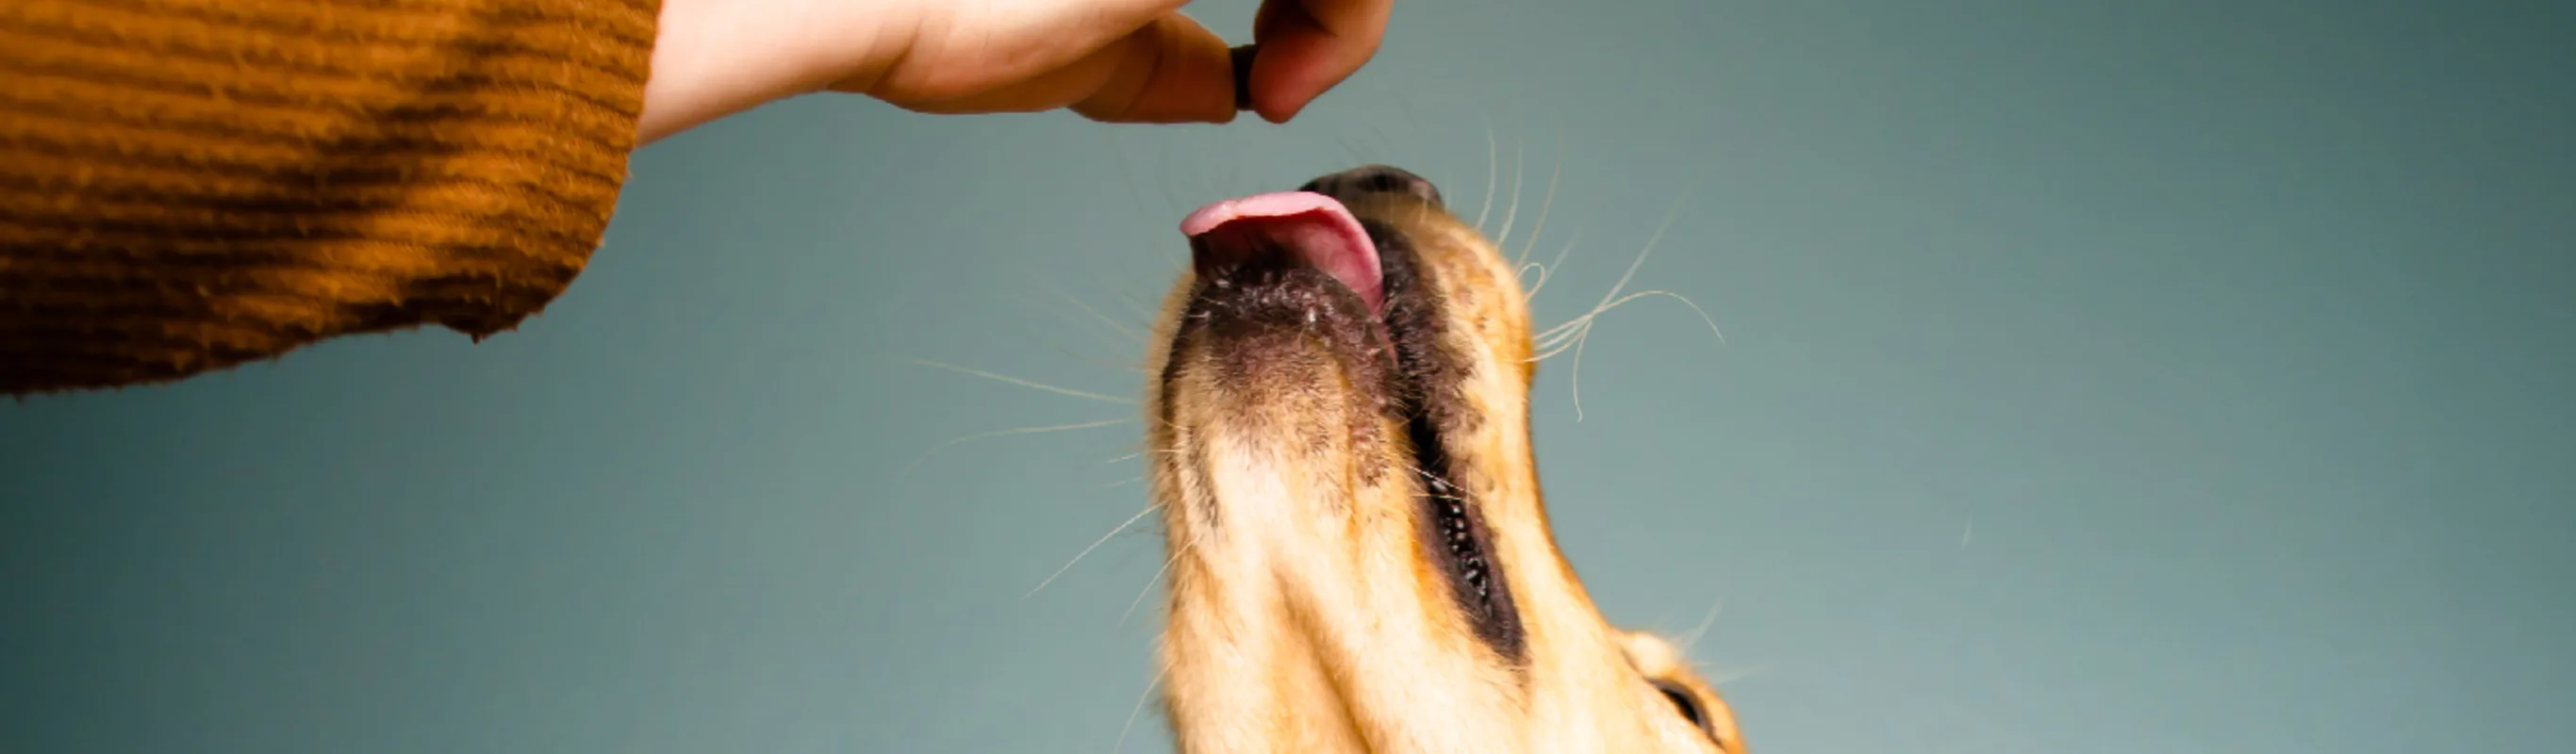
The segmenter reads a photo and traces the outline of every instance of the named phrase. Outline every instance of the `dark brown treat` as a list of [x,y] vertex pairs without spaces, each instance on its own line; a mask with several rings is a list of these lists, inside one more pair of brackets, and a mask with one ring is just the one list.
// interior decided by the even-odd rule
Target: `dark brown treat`
[[1234,89],[1234,106],[1239,111],[1253,109],[1250,88],[1250,78],[1253,62],[1257,53],[1257,44],[1247,44],[1231,48],[1232,73]]

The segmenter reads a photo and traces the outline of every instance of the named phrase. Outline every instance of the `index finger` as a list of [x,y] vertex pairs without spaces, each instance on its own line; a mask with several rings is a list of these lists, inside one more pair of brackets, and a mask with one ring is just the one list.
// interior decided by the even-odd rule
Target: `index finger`
[[1254,37],[1259,49],[1248,79],[1254,112],[1272,123],[1285,123],[1324,92],[1341,83],[1372,58],[1382,41],[1393,0],[1266,0],[1256,16]]

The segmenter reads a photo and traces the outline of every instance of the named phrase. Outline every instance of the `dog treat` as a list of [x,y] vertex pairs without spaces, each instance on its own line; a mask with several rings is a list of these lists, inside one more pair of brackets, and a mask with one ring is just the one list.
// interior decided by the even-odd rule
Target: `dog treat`
[[1249,85],[1251,68],[1257,52],[1257,44],[1245,44],[1231,49],[1232,75],[1234,90],[1234,107],[1239,111],[1253,109]]

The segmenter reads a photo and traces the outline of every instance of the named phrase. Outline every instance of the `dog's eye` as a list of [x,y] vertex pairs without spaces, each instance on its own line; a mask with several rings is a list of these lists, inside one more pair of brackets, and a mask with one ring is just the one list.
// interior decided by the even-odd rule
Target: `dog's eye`
[[1678,712],[1695,726],[1715,739],[1716,735],[1710,728],[1706,715],[1696,697],[1686,688],[1677,684],[1661,680],[1650,681],[1675,707]]
[[1695,698],[1684,688],[1672,683],[1656,680],[1653,685],[1676,707],[1679,712],[1695,726],[1705,727],[1704,716]]

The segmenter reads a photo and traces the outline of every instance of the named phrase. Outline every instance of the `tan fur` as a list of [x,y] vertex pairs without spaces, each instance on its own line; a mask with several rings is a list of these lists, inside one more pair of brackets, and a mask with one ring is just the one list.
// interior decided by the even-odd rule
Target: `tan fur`
[[[1730,710],[1665,640],[1615,629],[1601,616],[1552,538],[1530,444],[1529,387],[1535,372],[1530,314],[1515,270],[1486,238],[1448,212],[1407,195],[1383,194],[1345,203],[1355,215],[1400,228],[1420,253],[1420,279],[1442,296],[1447,345],[1470,358],[1459,377],[1475,429],[1452,440],[1453,483],[1470,492],[1490,532],[1492,557],[1506,575],[1526,638],[1526,665],[1512,668],[1479,641],[1416,538],[1423,485],[1408,470],[1413,463],[1400,425],[1357,408],[1350,379],[1321,346],[1278,360],[1250,378],[1221,371],[1207,338],[1174,339],[1195,282],[1186,270],[1166,300],[1150,341],[1146,408],[1151,490],[1166,519],[1171,572],[1169,613],[1161,653],[1167,714],[1183,752],[1744,752]],[[1650,678],[1687,690],[1711,721],[1714,736],[1689,723]],[[1379,433],[1353,432],[1374,422]]]

